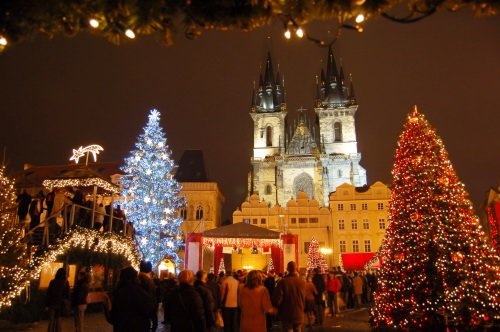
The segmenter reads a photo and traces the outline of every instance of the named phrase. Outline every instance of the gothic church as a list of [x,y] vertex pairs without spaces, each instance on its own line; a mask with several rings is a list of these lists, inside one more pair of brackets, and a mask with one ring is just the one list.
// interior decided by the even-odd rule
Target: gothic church
[[355,98],[352,80],[346,83],[342,66],[338,68],[331,48],[329,48],[326,70],[322,69],[317,84],[317,92],[314,104],[314,119],[310,119],[302,109],[297,110],[297,121],[287,121],[287,111],[284,85],[279,72],[274,72],[270,53],[266,61],[264,75],[260,74],[258,89],[253,91],[250,115],[254,124],[254,142],[249,179],[249,194],[258,194],[260,198],[273,205],[278,204],[285,207],[288,200],[297,198],[299,192],[305,192],[309,199],[315,199],[323,206],[329,206],[329,194],[342,184],[347,183],[360,187],[366,185],[366,170],[359,164],[362,155],[358,152],[355,127],[355,116],[358,106]]

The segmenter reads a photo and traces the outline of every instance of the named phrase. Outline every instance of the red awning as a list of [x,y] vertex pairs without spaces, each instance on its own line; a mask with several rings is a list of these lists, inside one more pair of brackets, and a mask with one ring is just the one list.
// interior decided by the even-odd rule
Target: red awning
[[[341,257],[343,269],[346,271],[360,271],[365,269],[366,264],[372,260],[375,254],[376,253],[370,252],[366,252],[362,253],[341,253]],[[380,266],[378,259],[369,267],[372,268],[379,268]]]

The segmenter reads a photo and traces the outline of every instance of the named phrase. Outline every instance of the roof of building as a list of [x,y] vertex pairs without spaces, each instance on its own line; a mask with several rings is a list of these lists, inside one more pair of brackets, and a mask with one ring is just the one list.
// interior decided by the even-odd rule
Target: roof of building
[[182,155],[176,173],[174,177],[178,182],[208,182],[207,172],[206,172],[203,154],[203,150],[185,150]]
[[265,239],[280,239],[280,233],[275,231],[270,230],[265,228],[241,222],[205,231],[203,234],[204,237],[223,238],[242,238]]
[[117,162],[101,162],[97,163],[89,163],[88,165],[74,164],[58,165],[36,166],[25,163],[24,170],[13,174],[13,178],[15,179],[17,186],[22,188],[42,186],[42,182],[47,179],[63,178],[70,177],[86,177],[97,176],[106,180],[110,181],[112,175],[117,174],[124,174],[124,172],[120,170],[120,164]]

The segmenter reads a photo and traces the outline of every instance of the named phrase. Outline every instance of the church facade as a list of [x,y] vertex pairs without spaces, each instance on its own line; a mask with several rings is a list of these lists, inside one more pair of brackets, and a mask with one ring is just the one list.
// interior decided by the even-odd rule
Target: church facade
[[287,118],[284,82],[279,71],[274,71],[270,54],[266,61],[264,75],[260,75],[258,88],[253,91],[250,115],[253,121],[254,138],[248,189],[250,194],[258,194],[260,198],[273,205],[278,204],[285,206],[288,200],[297,198],[299,192],[305,192],[309,199],[315,199],[323,206],[329,206],[329,193],[334,192],[339,185],[346,183],[359,187],[366,185],[366,170],[360,165],[361,155],[357,149],[355,116],[358,106],[355,98],[352,80],[347,84],[342,66],[338,69],[331,48],[328,53],[326,72],[323,68],[317,82],[317,94],[314,103],[314,118],[308,117],[304,109],[299,109],[293,122]]

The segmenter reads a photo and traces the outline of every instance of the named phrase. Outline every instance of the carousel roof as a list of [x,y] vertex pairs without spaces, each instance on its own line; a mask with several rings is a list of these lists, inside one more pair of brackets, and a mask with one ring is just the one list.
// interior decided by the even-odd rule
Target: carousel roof
[[275,231],[245,223],[246,222],[237,223],[213,229],[203,232],[203,236],[206,238],[241,238],[264,239],[280,239],[280,233]]

